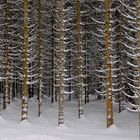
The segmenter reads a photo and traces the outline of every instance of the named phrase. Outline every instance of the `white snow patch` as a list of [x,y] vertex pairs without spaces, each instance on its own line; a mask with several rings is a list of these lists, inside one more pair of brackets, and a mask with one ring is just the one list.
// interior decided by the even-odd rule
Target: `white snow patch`
[[118,113],[117,106],[114,105],[114,125],[107,129],[106,126],[106,115],[105,102],[101,101],[97,101],[83,106],[84,114],[80,119],[78,119],[77,102],[66,102],[65,105],[64,121],[65,123],[62,127],[58,127],[57,123],[58,111],[57,112],[58,106],[57,102],[53,104],[49,103],[43,103],[43,111],[41,117],[38,118],[37,113],[37,105],[38,105],[36,101],[30,101],[29,104],[28,116],[28,120],[20,122],[21,112],[21,102],[15,102],[10,105],[6,111],[0,112],[1,116],[0,117],[0,140],[95,140],[93,139],[100,140],[139,140],[139,128],[138,113],[132,113],[128,111],[123,111],[122,113]]

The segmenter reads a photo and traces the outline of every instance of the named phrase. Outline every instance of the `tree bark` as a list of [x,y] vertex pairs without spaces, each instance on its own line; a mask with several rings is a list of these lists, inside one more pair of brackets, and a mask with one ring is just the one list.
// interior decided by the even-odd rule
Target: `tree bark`
[[5,20],[4,35],[4,96],[3,105],[3,109],[6,109],[8,104],[10,101],[10,91],[9,87],[10,88],[9,73],[9,28],[10,28],[9,26],[10,22],[9,24],[10,14],[10,9],[9,5],[10,7],[8,0],[5,0]]
[[110,0],[105,0],[105,39],[106,55],[105,53],[106,57],[105,60],[106,58],[106,104],[107,120],[107,127],[110,127],[113,123],[113,112],[112,101],[111,86],[111,65],[110,50]]
[[81,8],[80,4],[80,0],[77,0],[76,7],[76,19],[77,17],[76,22],[76,30],[77,34],[76,39],[77,43],[76,47],[77,51],[77,75],[78,79],[77,86],[78,102],[78,115],[80,119],[83,114],[82,101],[82,80],[81,73],[82,75],[81,67],[82,63],[81,62],[81,41],[80,26],[80,6]]
[[64,0],[59,0],[58,4],[59,8],[59,52],[60,50],[59,54],[60,52],[59,57],[59,65],[60,63],[59,68],[59,86],[58,101],[58,125],[60,126],[64,124],[64,39],[63,41],[64,37],[64,21],[63,23],[64,17],[64,10],[63,12],[64,6]]
[[39,77],[39,91],[38,95],[39,93],[38,98],[39,96],[38,101],[38,116],[40,116],[42,112],[42,94],[43,96],[42,89],[43,85],[42,80],[43,76],[42,73],[43,75],[42,69],[43,71],[42,60],[42,52],[43,48],[42,41],[42,30],[41,32],[42,28],[42,16],[41,11],[42,7],[41,0],[38,0],[37,3],[37,16],[38,24],[37,22],[38,26],[37,36],[38,44],[38,56],[39,62],[38,60],[38,65],[39,73],[38,71]]
[[22,113],[21,120],[27,120],[28,118],[28,84],[27,86],[28,78],[28,0],[23,0],[24,7],[23,11],[24,9],[24,22],[23,26],[24,38],[23,55],[23,73],[22,88]]

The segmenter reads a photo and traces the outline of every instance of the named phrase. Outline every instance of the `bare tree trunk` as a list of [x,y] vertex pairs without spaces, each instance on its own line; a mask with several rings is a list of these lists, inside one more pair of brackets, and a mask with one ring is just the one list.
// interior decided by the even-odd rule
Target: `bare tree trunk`
[[82,101],[82,80],[81,73],[82,75],[81,68],[81,64],[82,66],[81,59],[81,41],[80,26],[80,17],[81,19],[80,14],[80,6],[81,8],[80,4],[80,0],[77,0],[76,7],[76,18],[77,16],[76,22],[76,26],[77,38],[76,36],[77,42],[77,46],[76,44],[77,52],[77,72],[78,80],[77,84],[78,104],[78,115],[80,119],[83,114]]
[[[54,48],[52,44],[52,68],[51,68],[52,69],[52,73],[51,73],[51,103],[54,103]],[[52,43],[53,44],[53,43]]]
[[[71,49],[69,45],[68,59],[68,77],[71,79]],[[68,88],[69,96],[68,94],[69,98],[68,96],[69,99],[67,100],[71,101],[72,95],[71,91],[73,90],[71,89],[72,83],[71,85],[72,81],[73,80],[69,80],[68,83]]]
[[[51,103],[54,103],[54,48],[52,44]],[[53,43],[52,43],[53,44]]]
[[110,50],[110,0],[105,0],[105,38],[106,54],[106,103],[107,119],[107,127],[110,127],[113,123],[113,108],[112,101],[111,86],[111,65]]
[[28,0],[23,0],[24,8],[23,7],[24,13],[24,23],[23,27],[24,35],[24,41],[23,56],[23,73],[22,88],[22,113],[21,120],[27,120],[28,118],[28,87],[27,83],[28,79]]
[[10,20],[9,22],[10,18],[10,5],[8,1],[9,0],[5,0],[5,20],[4,35],[4,96],[3,105],[3,109],[6,109],[7,108],[7,104],[11,103],[10,102],[10,88],[9,73],[9,31],[10,27],[9,26],[10,22],[9,24]]
[[43,77],[42,72],[43,74],[42,69],[43,71],[42,62],[42,51],[43,47],[42,42],[42,16],[41,11],[42,7],[41,0],[38,0],[37,3],[37,13],[38,27],[37,35],[38,45],[38,59],[39,59],[38,63],[39,73],[38,72],[39,76],[39,91],[38,95],[39,93],[38,98],[39,96],[38,101],[38,116],[40,116],[42,111],[42,94],[43,96],[42,89],[43,85],[42,80]]
[[58,124],[59,126],[64,124],[64,39],[63,41],[64,37],[64,21],[63,23],[64,17],[64,0],[59,0],[58,4],[59,8],[59,52],[60,50],[59,55],[59,65],[60,63],[59,68],[59,86],[58,101]]
[[51,40],[52,54],[52,65],[51,70],[52,68],[51,77],[51,103],[54,103],[54,28],[53,30],[54,22],[53,24],[54,20],[54,16],[52,12],[51,21],[51,27],[52,25],[51,30],[52,32],[51,36]]

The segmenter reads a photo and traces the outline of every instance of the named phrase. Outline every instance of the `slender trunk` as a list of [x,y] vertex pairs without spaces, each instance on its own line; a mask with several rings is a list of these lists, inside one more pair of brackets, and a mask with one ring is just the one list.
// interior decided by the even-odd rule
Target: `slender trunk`
[[64,39],[63,41],[64,37],[64,21],[63,23],[64,17],[64,10],[63,12],[64,6],[64,0],[59,0],[58,4],[59,6],[59,52],[60,50],[59,54],[60,52],[59,57],[59,75],[60,73],[59,78],[59,86],[58,101],[58,107],[59,105],[58,112],[59,110],[58,115],[58,124],[59,126],[64,124]]
[[111,86],[111,65],[110,50],[110,0],[105,0],[105,38],[106,54],[106,103],[107,119],[107,127],[110,127],[113,123],[113,108],[112,101]]
[[51,37],[52,53],[52,66],[51,70],[52,68],[51,79],[51,83],[52,81],[51,86],[51,103],[54,103],[54,32],[53,25],[54,19],[53,21],[54,16],[53,18],[53,12],[51,18],[52,34]]
[[23,27],[24,35],[24,41],[23,56],[23,73],[22,88],[22,113],[21,120],[27,120],[28,118],[28,87],[27,83],[28,79],[28,0],[23,0],[24,6],[24,23]]
[[[88,103],[89,103],[89,99],[88,90],[88,79],[87,81],[88,73],[88,68],[87,64],[88,66],[87,61],[87,49],[88,49],[87,36],[86,38],[85,51],[85,57],[84,55],[85,59],[85,77],[84,81],[85,87],[85,104]],[[87,26],[85,26],[85,30],[87,31]]]
[[[49,85],[48,89],[49,87],[48,92],[49,92],[48,95],[49,99],[51,95],[51,79],[49,79]],[[50,76],[51,78],[51,74],[50,72]]]
[[43,47],[42,42],[42,30],[41,32],[42,26],[42,17],[41,10],[42,6],[41,4],[41,0],[38,0],[37,5],[38,6],[37,9],[37,13],[38,27],[37,39],[38,41],[38,56],[39,62],[38,60],[39,75],[39,94],[38,98],[39,96],[38,103],[38,116],[40,116],[42,112],[42,94],[43,96],[42,89],[43,85],[42,80],[43,76],[42,78],[42,68],[43,70],[42,65],[42,51]]
[[9,42],[10,44],[9,39],[9,26],[10,22],[9,24],[10,14],[10,10],[9,12],[10,8],[9,6],[8,0],[5,0],[5,20],[4,35],[4,96],[3,105],[3,109],[6,109],[7,108],[7,104],[10,103],[10,88],[9,84],[10,86],[9,75]]
[[76,26],[77,38],[76,36],[77,41],[76,39],[77,43],[76,47],[77,49],[77,73],[78,79],[77,86],[78,102],[78,116],[80,119],[83,114],[82,101],[82,82],[81,73],[82,75],[81,68],[81,64],[82,66],[81,61],[81,42],[80,27],[80,0],[77,0],[76,7],[76,17],[77,17],[76,22]]
[[[58,69],[59,69],[59,66],[57,64],[58,63],[58,60],[57,60],[57,52],[54,47],[54,49],[53,53],[54,53],[54,98],[56,103],[58,101],[58,83],[60,82],[58,81]],[[55,46],[54,46],[55,47]]]
[[86,42],[86,46],[85,51],[86,51],[85,56],[85,68],[86,66],[85,71],[85,76],[86,74],[85,83],[85,104],[88,103],[89,103],[89,91],[88,86],[89,88],[88,83],[88,61],[87,63],[88,60],[87,55],[87,51],[88,47]]
[[53,47],[52,50],[52,69],[51,82],[52,82],[51,85],[51,103],[54,103],[54,47],[52,46]]
[[[71,49],[70,51],[71,48],[69,46],[68,59],[68,77],[71,78]],[[71,90],[72,92],[71,88],[71,84],[72,80],[69,80],[68,83],[68,87],[69,97],[69,101],[71,101],[71,95],[72,97]]]
[[[57,87],[58,82],[57,77],[57,73],[55,71],[55,88],[54,86],[55,94],[55,102],[57,102],[58,98],[58,85]],[[55,55],[56,57],[56,53],[55,51]],[[56,69],[56,66],[55,67]]]
[[[85,89],[84,87],[85,91],[85,105],[87,102],[87,82],[86,78],[84,79]],[[85,74],[87,78],[87,70],[86,65],[87,67],[87,63],[86,56],[87,58],[86,54],[87,56],[86,52],[84,58],[85,56]],[[87,46],[87,42],[86,44],[85,51],[86,51]]]

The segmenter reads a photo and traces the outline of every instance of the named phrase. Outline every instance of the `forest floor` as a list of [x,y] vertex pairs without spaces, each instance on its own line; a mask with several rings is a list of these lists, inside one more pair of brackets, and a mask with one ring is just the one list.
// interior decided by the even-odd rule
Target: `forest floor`
[[118,109],[114,106],[114,115],[115,119],[114,120],[115,124],[107,129],[106,126],[106,122],[105,103],[98,101],[85,105],[84,106],[84,116],[80,119],[78,119],[77,114],[77,102],[65,102],[65,125],[61,127],[57,127],[57,103],[53,104],[49,103],[43,103],[43,112],[41,117],[37,118],[37,102],[31,100],[29,104],[29,117],[27,121],[20,122],[20,115],[21,103],[17,102],[11,103],[6,111],[0,111],[0,140],[139,140],[138,113],[132,113],[126,110],[121,113],[117,113]]

